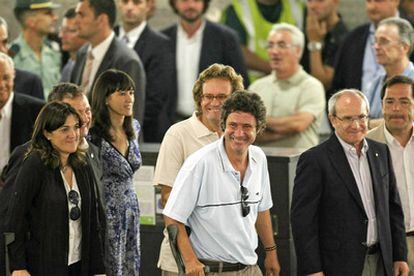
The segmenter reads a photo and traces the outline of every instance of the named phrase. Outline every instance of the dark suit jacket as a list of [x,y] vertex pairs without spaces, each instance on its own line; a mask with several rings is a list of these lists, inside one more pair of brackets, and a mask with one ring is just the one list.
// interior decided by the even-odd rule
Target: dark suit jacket
[[[163,34],[154,30],[147,24],[135,45],[134,49],[142,61],[145,70],[146,78],[146,89],[145,108],[143,132],[145,142],[161,142],[166,131],[173,123],[167,113],[168,99],[171,89],[174,84],[173,78],[175,78],[173,67],[173,56],[170,50],[170,39]],[[117,35],[119,32],[119,27],[115,27],[114,31]]]
[[[225,26],[214,23],[207,20],[203,34],[202,45],[199,66],[199,73],[214,63],[220,63],[226,65],[232,66],[236,72],[242,75],[246,88],[248,85],[248,77],[244,60],[237,34],[231,29]],[[171,39],[171,50],[173,54],[173,62],[174,76],[177,76],[176,67],[176,52],[177,30],[177,26],[176,24],[162,31]],[[177,102],[177,83],[175,83],[173,93],[171,93],[169,113],[172,118],[175,118]],[[177,81],[177,77],[174,77],[175,81]]]
[[[27,268],[32,275],[67,275],[67,258],[69,233],[68,232],[68,209],[67,196],[59,168],[53,169],[44,165],[38,153],[31,153],[23,162],[14,184],[16,188],[12,198],[10,228],[16,235],[15,242],[9,246],[10,251],[11,269],[18,269]],[[92,188],[93,176],[90,170],[84,168],[88,165],[82,165],[74,170],[81,197],[82,237],[82,262],[80,275],[89,275],[104,272],[101,248],[101,242],[98,238],[96,220],[96,199]]]
[[[93,83],[95,83],[100,74],[109,69],[117,69],[125,72],[131,76],[135,83],[136,87],[135,92],[134,115],[142,126],[145,106],[145,74],[143,66],[140,59],[133,50],[130,49],[122,42],[118,38],[114,37],[96,73]],[[71,77],[71,82],[79,85],[81,84],[83,71],[86,61],[88,44],[78,50],[76,62],[73,69]],[[88,96],[90,103],[92,98],[92,91],[88,91]]]
[[44,96],[43,91],[44,93],[42,82],[40,78],[37,75],[27,71],[21,70],[16,68],[15,70],[14,89],[15,92],[25,94],[36,98],[43,99],[44,99]]
[[25,95],[17,93],[14,93],[14,96],[12,104],[11,136],[10,141],[10,152],[12,152],[15,147],[24,143],[31,139],[34,124],[38,114],[44,104],[44,102],[38,99]]
[[[322,271],[327,275],[361,275],[366,252],[367,225],[368,221],[357,185],[342,146],[334,134],[325,142],[303,153],[298,162],[292,199],[291,212],[291,223],[297,258],[299,275]],[[406,246],[403,214],[397,189],[389,151],[387,147],[383,144],[367,139],[369,147],[367,154],[371,173],[378,229],[378,239],[385,268],[386,275],[392,275],[393,261],[406,261]]]

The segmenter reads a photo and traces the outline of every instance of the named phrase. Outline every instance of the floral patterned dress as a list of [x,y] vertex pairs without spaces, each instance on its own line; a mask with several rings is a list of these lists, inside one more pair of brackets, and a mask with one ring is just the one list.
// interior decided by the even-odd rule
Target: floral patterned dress
[[[103,188],[106,211],[106,226],[105,257],[106,273],[108,276],[121,275],[139,275],[140,261],[140,213],[138,201],[133,184],[133,174],[141,166],[141,156],[137,140],[130,140],[127,156],[123,156],[112,144],[104,139],[102,139],[101,148],[101,158],[103,165]],[[134,120],[134,129],[138,135],[140,128],[139,123]]]

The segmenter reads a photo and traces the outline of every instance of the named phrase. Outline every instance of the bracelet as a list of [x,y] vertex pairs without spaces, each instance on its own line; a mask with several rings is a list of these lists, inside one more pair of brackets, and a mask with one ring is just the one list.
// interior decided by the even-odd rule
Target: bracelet
[[264,248],[265,251],[272,251],[277,249],[277,245],[275,243],[273,246],[267,247]]

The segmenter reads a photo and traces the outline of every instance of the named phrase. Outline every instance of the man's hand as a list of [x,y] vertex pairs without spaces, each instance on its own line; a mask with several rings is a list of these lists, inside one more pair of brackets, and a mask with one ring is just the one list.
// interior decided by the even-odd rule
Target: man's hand
[[408,264],[406,262],[402,261],[396,261],[393,266],[394,276],[408,276],[409,270]]
[[327,33],[327,26],[326,22],[319,22],[317,18],[309,9],[308,12],[306,20],[306,33],[308,40],[309,41],[322,42],[324,39]]
[[197,259],[193,260],[192,260],[186,263],[185,264],[186,275],[195,276],[204,276],[204,264],[203,264]]
[[272,250],[274,251],[270,251],[266,252],[266,255],[264,263],[265,268],[266,272],[266,276],[278,276],[280,272],[280,264],[279,264],[276,252],[276,250]]

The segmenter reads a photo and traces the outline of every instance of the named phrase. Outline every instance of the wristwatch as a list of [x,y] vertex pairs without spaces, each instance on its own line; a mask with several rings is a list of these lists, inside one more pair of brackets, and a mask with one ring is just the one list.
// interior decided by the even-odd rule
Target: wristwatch
[[310,51],[321,51],[323,46],[323,43],[322,42],[314,41],[309,41],[307,45],[307,49]]

